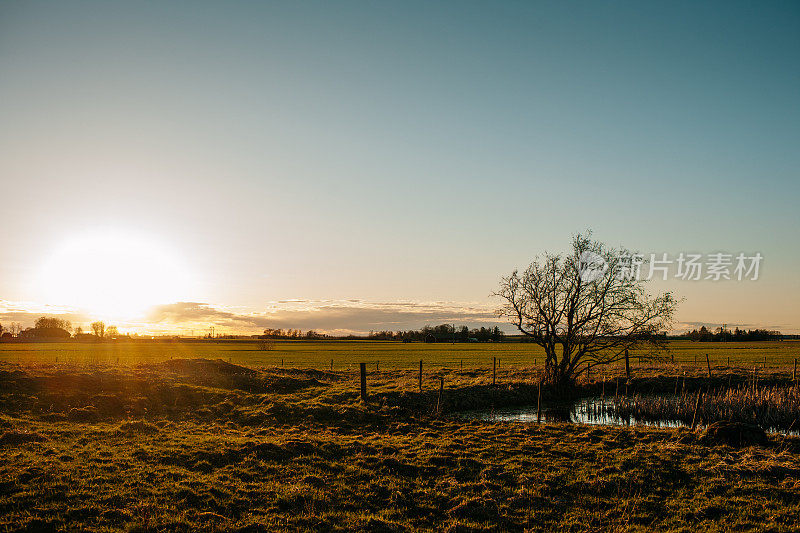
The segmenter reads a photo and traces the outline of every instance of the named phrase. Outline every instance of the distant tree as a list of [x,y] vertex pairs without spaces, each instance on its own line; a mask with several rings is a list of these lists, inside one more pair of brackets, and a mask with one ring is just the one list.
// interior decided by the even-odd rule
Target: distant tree
[[704,342],[745,342],[758,341],[781,340],[783,334],[779,331],[772,331],[763,329],[745,330],[736,327],[734,331],[724,330],[720,327],[716,328],[713,333],[705,326],[700,326],[702,328],[693,330],[683,335],[693,341]]
[[666,349],[666,342],[659,333],[669,328],[677,304],[669,292],[653,298],[644,291],[643,281],[630,274],[627,258],[633,257],[626,249],[614,250],[591,239],[591,233],[574,236],[571,252],[567,254],[548,254],[536,260],[521,274],[517,271],[501,279],[498,295],[507,302],[498,313],[507,317],[516,328],[541,346],[545,353],[545,380],[557,386],[569,386],[585,369],[587,364],[608,364],[622,359],[626,350],[636,348],[639,359],[655,359]]
[[83,334],[83,330],[81,326],[77,326],[74,331],[75,336],[77,337]]
[[119,337],[119,332],[117,327],[113,325],[109,326],[105,329],[105,336],[109,338]]
[[502,341],[504,337],[504,334],[502,330],[497,326],[496,325],[493,329],[492,334],[491,336],[493,341],[498,342],[498,341]]
[[64,330],[68,332],[71,330],[71,325],[70,321],[61,319],[54,317],[47,317],[43,316],[36,320],[34,327],[36,329],[60,329]]
[[45,327],[38,328],[34,327],[32,328],[27,328],[21,331],[17,336],[20,338],[32,340],[47,340],[66,339],[70,338],[70,333],[66,330],[61,328]]
[[368,339],[379,340],[392,340],[394,337],[394,332],[387,330],[381,331],[371,331],[368,335]]
[[19,334],[28,339],[62,339],[70,337],[71,326],[69,321],[57,318],[44,316],[37,319],[33,328],[29,328]]
[[100,321],[96,321],[91,324],[91,327],[96,337],[103,339],[105,332],[105,326],[104,322]]

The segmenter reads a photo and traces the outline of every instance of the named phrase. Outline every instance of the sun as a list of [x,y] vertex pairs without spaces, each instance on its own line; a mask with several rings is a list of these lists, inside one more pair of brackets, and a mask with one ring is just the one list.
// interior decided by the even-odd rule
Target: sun
[[178,301],[190,297],[193,277],[190,272],[178,259],[174,251],[145,236],[115,231],[94,231],[63,241],[42,265],[38,286],[45,301],[49,304],[70,306],[91,314],[93,318],[108,320],[122,320],[140,317],[153,305]]

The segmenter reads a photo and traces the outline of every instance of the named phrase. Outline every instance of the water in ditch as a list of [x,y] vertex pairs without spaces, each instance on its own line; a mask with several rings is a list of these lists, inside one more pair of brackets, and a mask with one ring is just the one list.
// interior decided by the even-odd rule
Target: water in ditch
[[677,420],[663,420],[659,421],[645,420],[630,416],[620,416],[615,414],[609,408],[609,400],[598,397],[588,397],[569,402],[560,402],[543,407],[539,418],[536,406],[528,406],[468,411],[460,414],[466,418],[474,418],[498,422],[521,422],[534,423],[538,421],[545,422],[566,422],[583,424],[631,426],[641,425],[659,427],[675,427],[688,426],[684,422]]
[[[486,420],[496,422],[519,422],[526,423],[549,422],[564,422],[593,425],[634,426],[643,426],[669,428],[690,427],[691,424],[680,420],[666,419],[656,420],[640,418],[632,415],[619,415],[612,410],[613,398],[587,397],[568,402],[551,403],[543,407],[539,418],[536,405],[528,406],[468,411],[459,415],[465,418]],[[766,431],[786,435],[800,435],[800,431],[793,429],[770,428]],[[702,427],[703,423],[699,422],[697,427]]]

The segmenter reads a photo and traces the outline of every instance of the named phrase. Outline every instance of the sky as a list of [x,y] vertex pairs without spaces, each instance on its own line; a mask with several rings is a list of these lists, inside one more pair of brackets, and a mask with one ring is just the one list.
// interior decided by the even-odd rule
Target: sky
[[99,318],[131,331],[186,333],[213,325],[223,332],[256,332],[266,327],[291,327],[338,332],[406,329],[441,323],[494,324],[498,279],[546,251],[565,251],[573,234],[589,229],[599,241],[648,253],[762,254],[758,281],[667,280],[651,283],[652,291],[670,290],[681,299],[676,329],[723,323],[800,333],[799,241],[800,213],[800,6],[795,2],[72,2],[0,2],[0,324],[18,320],[27,326],[40,314],[62,314],[80,325]]

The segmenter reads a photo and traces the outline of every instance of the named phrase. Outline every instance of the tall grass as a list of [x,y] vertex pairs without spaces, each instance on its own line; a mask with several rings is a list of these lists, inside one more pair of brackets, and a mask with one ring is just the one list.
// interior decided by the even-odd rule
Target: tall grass
[[[759,387],[752,382],[738,387],[717,389],[702,393],[701,403],[697,414],[700,420],[706,424],[722,420],[756,424],[767,429],[780,430],[800,430],[800,390],[795,386],[767,386]],[[596,414],[623,417],[631,417],[648,421],[679,421],[689,424],[693,422],[697,393],[683,391],[677,395],[657,396],[636,394],[628,397],[620,396],[611,398],[600,406]]]

